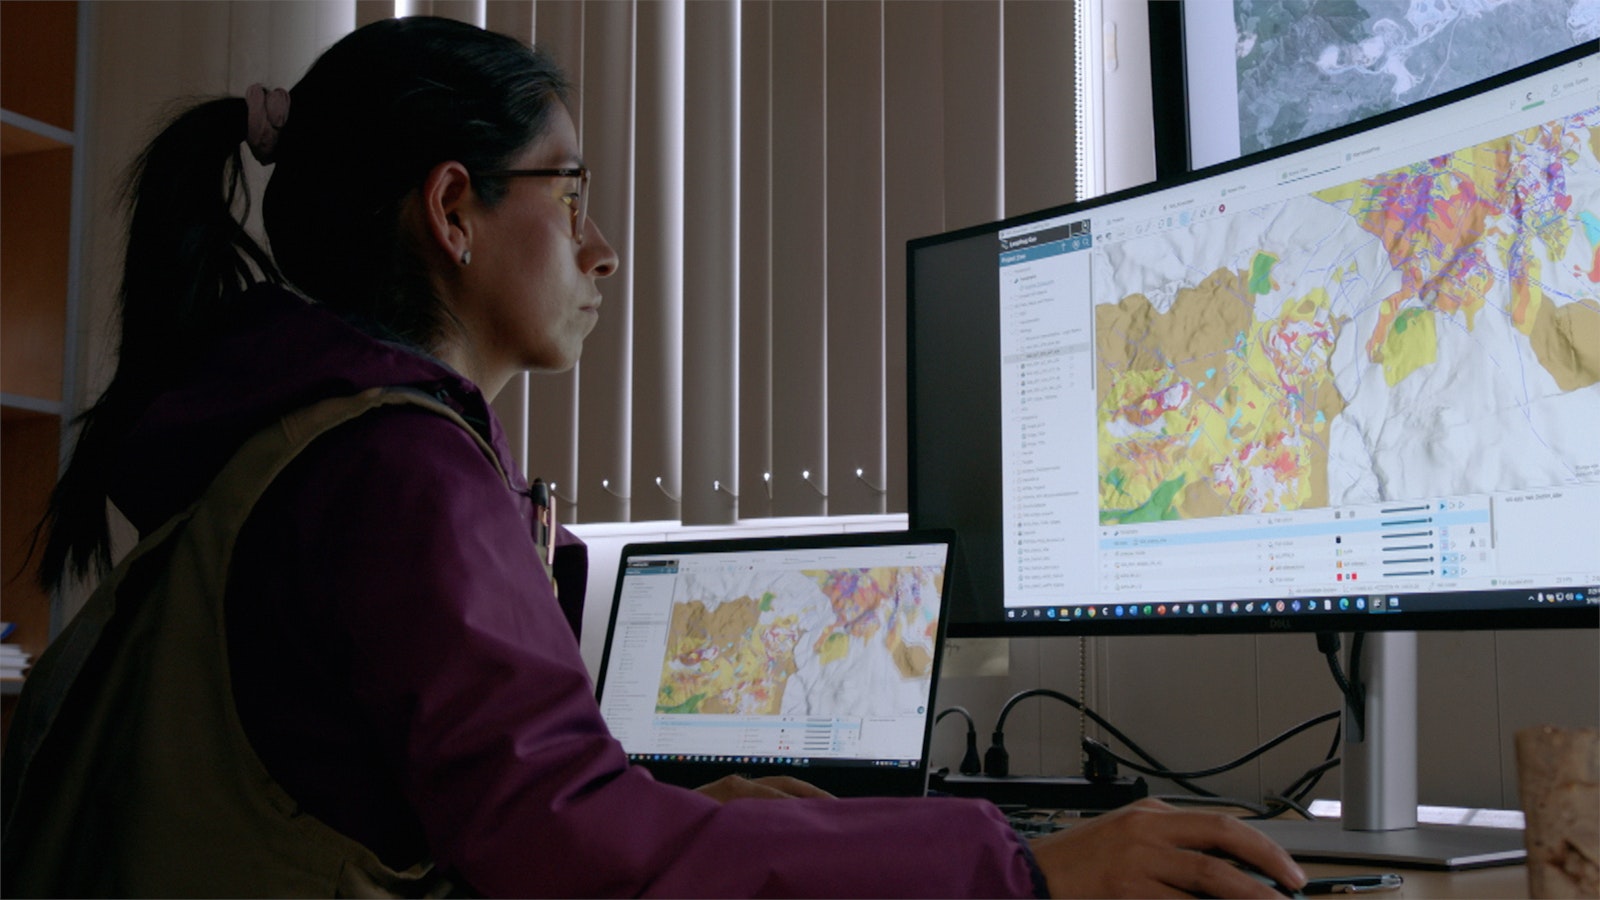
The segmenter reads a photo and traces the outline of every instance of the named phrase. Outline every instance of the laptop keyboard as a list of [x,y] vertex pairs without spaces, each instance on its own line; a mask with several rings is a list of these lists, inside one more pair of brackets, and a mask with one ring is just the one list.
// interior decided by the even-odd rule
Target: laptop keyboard
[[1063,815],[1061,810],[1025,809],[1014,810],[1004,809],[1008,821],[1015,832],[1025,840],[1042,837],[1069,827],[1077,821],[1076,814]]

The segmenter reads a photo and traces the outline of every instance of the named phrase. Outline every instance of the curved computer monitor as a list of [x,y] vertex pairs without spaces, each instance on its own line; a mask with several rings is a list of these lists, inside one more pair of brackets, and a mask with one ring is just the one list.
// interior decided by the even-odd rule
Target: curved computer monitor
[[1134,190],[910,242],[908,246],[910,525],[952,528],[960,538],[949,632],[955,636],[1385,630],[1593,626],[1600,622],[1600,58],[1593,43],[1361,124]]

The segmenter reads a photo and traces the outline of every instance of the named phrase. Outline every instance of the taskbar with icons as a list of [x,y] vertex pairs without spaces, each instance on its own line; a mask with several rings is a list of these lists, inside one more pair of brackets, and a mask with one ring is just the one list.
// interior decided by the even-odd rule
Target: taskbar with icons
[[1013,608],[1006,611],[1007,620],[1043,621],[1246,616],[1272,616],[1334,614],[1389,614],[1424,608],[1435,610],[1443,608],[1464,609],[1504,608],[1519,605],[1594,605],[1600,602],[1600,585],[1559,590],[1505,590],[1486,596],[1482,594],[1370,594],[1260,600],[1137,603],[1034,606]]

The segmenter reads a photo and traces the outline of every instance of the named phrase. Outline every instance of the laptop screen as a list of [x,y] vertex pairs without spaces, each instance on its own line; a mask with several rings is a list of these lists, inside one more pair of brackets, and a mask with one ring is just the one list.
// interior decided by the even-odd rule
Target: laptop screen
[[622,553],[598,688],[602,714],[628,755],[662,780],[694,787],[727,774],[792,774],[839,794],[918,794],[923,793],[950,552],[948,532],[894,532],[635,544]]

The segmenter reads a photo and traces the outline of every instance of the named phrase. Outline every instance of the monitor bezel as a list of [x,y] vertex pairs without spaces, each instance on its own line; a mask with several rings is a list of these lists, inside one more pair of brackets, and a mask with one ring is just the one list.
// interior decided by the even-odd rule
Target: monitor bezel
[[[1161,634],[1232,634],[1379,631],[1600,628],[1600,605],[1542,606],[1472,610],[1405,610],[1398,612],[1325,612],[1314,615],[1230,614],[1225,616],[1050,618],[1006,618],[1003,604],[975,604],[975,587],[963,578],[974,569],[963,556],[952,563],[956,575],[945,626],[950,637],[1014,637]],[[922,402],[935,407],[940,399],[919,396],[917,338],[917,256],[920,251],[988,235],[1043,220],[1085,213],[1106,205],[1178,187],[1310,149],[1402,121],[1598,53],[1600,40],[1559,52],[1511,70],[1374,117],[1231,160],[1074,203],[1056,206],[907,241],[906,257],[908,522],[911,528],[955,528],[959,535],[958,554],[978,542],[976,537],[958,523],[930,519],[919,507],[924,473],[919,465],[918,411]],[[1482,596],[1497,592],[1473,591],[1459,593]],[[1412,593],[1406,597],[1441,596]],[[1284,596],[1285,601],[1307,598]]]
[[919,764],[911,767],[880,766],[823,761],[807,766],[759,759],[748,760],[662,759],[629,757],[632,764],[647,769],[657,781],[689,788],[700,787],[730,775],[753,779],[776,776],[796,777],[837,796],[922,796],[926,790],[931,763],[934,710],[944,653],[951,596],[950,576],[957,563],[957,534],[950,529],[929,528],[894,531],[861,531],[648,541],[625,544],[619,557],[600,668],[595,679],[595,702],[603,700],[623,585],[621,573],[631,558],[811,549],[911,545],[943,545],[945,552],[945,589],[930,668],[929,710],[923,725]]

